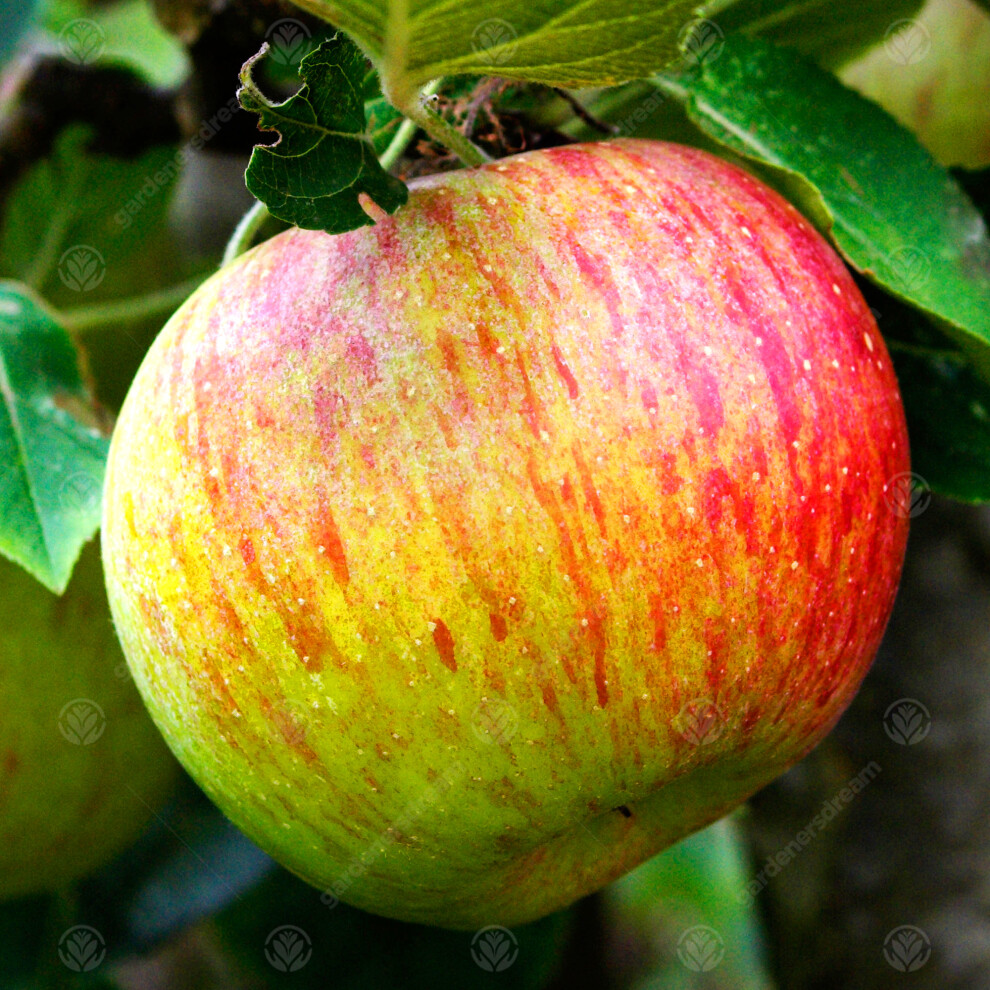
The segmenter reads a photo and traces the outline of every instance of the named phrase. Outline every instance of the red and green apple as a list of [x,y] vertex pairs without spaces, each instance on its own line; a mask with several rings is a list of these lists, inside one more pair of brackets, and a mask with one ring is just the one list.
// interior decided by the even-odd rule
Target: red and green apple
[[221,270],[177,312],[153,346],[128,395],[111,446],[104,525],[107,581],[116,625],[141,693],[172,749],[223,812],[280,862],[333,897],[397,918],[458,928],[526,922],[571,903],[734,807],[808,752],[839,718],[874,656],[892,604],[906,540],[906,514],[890,510],[889,487],[910,468],[903,412],[892,366],[872,316],[840,258],[792,206],[744,171],[698,150],[657,142],[622,140],[544,150],[413,182],[408,205],[394,216],[344,236],[290,229]]

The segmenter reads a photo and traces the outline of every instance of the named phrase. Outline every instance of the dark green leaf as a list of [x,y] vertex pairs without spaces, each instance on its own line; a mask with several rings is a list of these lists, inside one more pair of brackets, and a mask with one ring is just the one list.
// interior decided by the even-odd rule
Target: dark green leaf
[[913,346],[890,340],[889,347],[899,381],[906,411],[911,445],[912,471],[919,476],[919,484],[960,500],[974,502],[990,502],[990,385],[977,375],[962,354]]
[[913,136],[877,107],[844,87],[832,76],[793,52],[743,36],[729,36],[719,58],[707,60],[681,76],[660,78],[659,84],[685,100],[690,116],[705,133],[728,149],[764,167],[767,177],[785,191],[820,228],[828,232],[846,259],[868,277],[937,320],[985,368],[990,367],[990,241],[984,221],[950,174],[933,160]]
[[261,115],[260,128],[279,132],[281,138],[272,146],[255,146],[246,175],[247,188],[278,218],[301,227],[339,233],[373,223],[359,201],[362,192],[386,212],[393,212],[407,200],[406,185],[386,173],[379,165],[374,147],[367,136],[364,98],[365,60],[359,50],[342,36],[323,43],[301,61],[300,74],[305,81],[300,91],[282,103],[271,103],[258,89],[250,76],[253,65],[266,53],[267,46],[245,64],[241,72],[242,88],[237,92],[243,108]]
[[[0,276],[26,282],[72,322],[79,314],[100,313],[106,303],[148,296],[183,284],[216,265],[217,257],[198,257],[180,248],[168,218],[176,184],[189,150],[168,145],[156,147],[132,159],[122,159],[90,151],[88,129],[77,125],[61,131],[50,154],[29,168],[4,199],[0,225]],[[105,323],[88,323],[85,345],[100,400],[117,408],[145,351],[164,319],[162,314],[139,321],[128,321],[125,333],[108,312]]]
[[0,511],[0,552],[20,564],[56,593],[63,591],[82,545],[94,534],[100,519],[102,488],[108,442],[98,428],[90,394],[81,377],[76,350],[70,337],[32,295],[16,283],[0,281]]
[[[538,990],[546,985],[557,966],[567,937],[573,912],[565,911],[513,930],[505,936],[507,954],[501,958],[509,963],[502,972],[485,972],[472,956],[472,933],[451,931],[399,922],[366,913],[342,904],[327,906],[320,893],[280,868],[239,902],[215,916],[214,924],[235,960],[264,983],[280,978],[276,986],[291,985],[298,990],[325,990],[330,984],[346,990],[433,990],[449,987],[470,990],[501,985],[519,990]],[[288,926],[294,952],[290,959],[280,958],[277,937]],[[287,977],[275,971],[279,963],[302,962]]]
[[990,420],[985,418],[990,408],[990,388],[974,369],[970,360],[923,314],[858,276],[856,280],[882,331],[897,373],[909,428],[913,476],[909,480],[919,496],[930,490],[965,501],[990,501]]
[[986,221],[990,224],[990,167],[977,170],[953,169],[953,173],[959,183],[969,196]]
[[5,990],[9,987],[26,986],[31,975],[37,968],[40,957],[45,949],[46,920],[52,909],[47,897],[39,896],[0,904],[0,986]]
[[30,285],[56,307],[67,310],[95,302],[144,292],[179,281],[191,271],[178,255],[167,228],[167,212],[172,192],[184,160],[183,151],[171,146],[159,146],[134,159],[120,159],[88,151],[88,130],[77,124],[60,133],[50,156],[33,165],[5,200],[0,231],[0,277],[14,278]]

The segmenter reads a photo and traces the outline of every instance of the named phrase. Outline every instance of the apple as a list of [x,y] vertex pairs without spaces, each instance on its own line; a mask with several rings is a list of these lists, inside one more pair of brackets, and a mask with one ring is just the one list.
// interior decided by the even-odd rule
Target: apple
[[179,309],[153,345],[126,399],[111,445],[104,518],[105,566],[113,616],[137,684],[174,753],[230,819],[287,867],[334,898],[395,918],[462,929],[526,922],[565,906],[725,813],[807,753],[839,718],[874,656],[894,598],[908,527],[890,493],[909,467],[903,410],[891,363],[870,312],[840,259],[792,206],[747,173],[695,148],[625,139],[526,153],[479,168],[418,179],[397,215],[343,236],[290,229],[220,271]]
[[178,769],[148,715],[132,682],[113,631],[96,543],[85,547],[66,591],[60,598],[45,589],[16,564],[0,559],[0,712],[0,900],[54,890],[97,869],[132,843],[167,796]]

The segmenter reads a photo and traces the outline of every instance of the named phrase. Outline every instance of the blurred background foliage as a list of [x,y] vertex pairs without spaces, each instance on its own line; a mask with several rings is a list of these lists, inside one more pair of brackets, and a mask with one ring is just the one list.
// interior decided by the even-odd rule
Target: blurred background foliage
[[[571,910],[510,933],[519,954],[502,973],[480,967],[472,935],[401,924],[321,901],[320,894],[275,865],[228,824],[186,777],[134,848],[72,890],[0,904],[0,990],[71,987],[202,990],[332,986],[358,990],[391,987],[627,988],[631,990],[761,990],[833,986],[884,987],[908,977],[883,961],[884,933],[909,921],[942,932],[957,918],[957,934],[983,947],[960,960],[947,951],[911,977],[913,986],[990,986],[990,932],[972,916],[986,913],[986,894],[971,888],[990,877],[980,855],[987,819],[965,834],[924,831],[916,817],[939,814],[934,779],[963,754],[981,768],[966,808],[983,808],[990,757],[985,740],[953,730],[959,707],[985,679],[985,645],[965,623],[987,623],[990,528],[983,511],[935,504],[912,537],[906,596],[917,608],[900,607],[880,661],[838,732],[805,762],[739,812],[688,839]],[[97,397],[110,412],[117,410],[142,356],[167,315],[218,265],[225,240],[251,201],[241,178],[256,135],[254,119],[231,103],[240,66],[282,24],[306,51],[329,30],[287,2],[17,0],[0,8],[0,278],[19,279],[42,296],[83,349]],[[830,49],[814,31],[792,37],[910,128],[943,164],[970,170],[958,174],[986,213],[990,156],[990,15],[971,0],[930,0],[886,9],[865,51],[844,32]],[[601,134],[603,125],[705,145],[709,139],[673,103],[659,101],[642,120],[629,116],[649,98],[640,85],[568,95],[544,88],[454,78],[439,93],[443,107],[497,155]],[[881,735],[883,712],[900,695],[936,698],[938,690],[923,672],[959,661],[935,739],[942,747],[929,766]],[[883,781],[753,898],[745,894],[760,870],[870,758],[885,766]],[[969,887],[952,871],[957,899],[937,915],[947,878],[931,861],[913,882],[896,879],[921,857],[971,849]],[[58,261],[69,247],[99,244],[106,275],[84,293],[60,276]],[[59,940],[77,924],[96,931],[107,954],[87,973],[66,965]],[[271,936],[287,924],[304,933],[311,956],[295,971],[282,973],[272,961]],[[887,338],[918,339],[911,313],[889,296],[867,288]],[[399,169],[404,177],[456,165],[448,153],[423,138],[414,143]],[[296,84],[298,53],[262,62],[264,86],[287,96]],[[918,48],[892,53],[882,31],[898,16],[923,25]],[[940,647],[923,640],[918,615],[935,599],[950,635]],[[897,891],[896,914],[881,900],[878,881]],[[379,104],[382,140],[399,121]],[[931,402],[949,403],[954,388],[951,377]],[[856,941],[857,920],[871,938]]]

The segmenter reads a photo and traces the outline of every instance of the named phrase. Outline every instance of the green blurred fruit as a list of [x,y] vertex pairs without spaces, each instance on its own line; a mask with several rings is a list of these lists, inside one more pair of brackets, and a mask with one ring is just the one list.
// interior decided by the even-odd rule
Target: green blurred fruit
[[978,168],[990,164],[990,14],[969,0],[930,0],[916,18],[894,20],[882,42],[841,70],[840,79],[876,102],[909,128],[942,164]]
[[0,833],[0,898],[6,899],[55,889],[98,868],[132,843],[169,792],[177,768],[142,705],[128,673],[111,624],[96,543],[85,547],[65,594],[56,597],[14,563],[0,559]]

